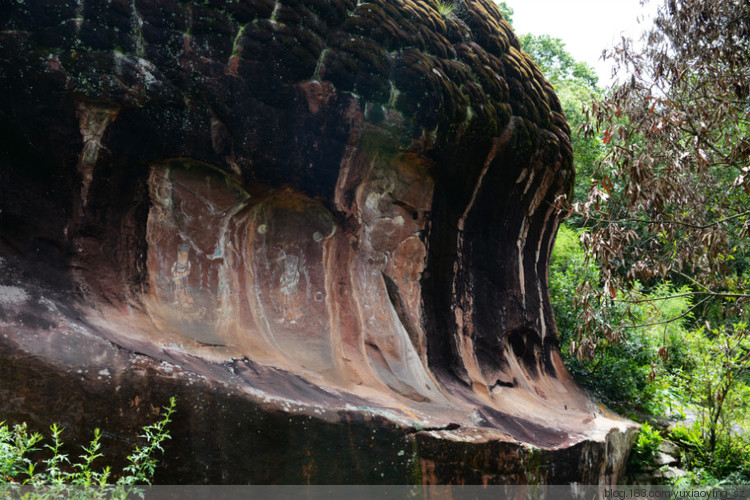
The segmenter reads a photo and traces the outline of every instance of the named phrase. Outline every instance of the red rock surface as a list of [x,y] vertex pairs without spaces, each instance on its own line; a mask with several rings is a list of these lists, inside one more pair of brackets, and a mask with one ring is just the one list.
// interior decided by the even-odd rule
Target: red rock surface
[[0,419],[27,420],[40,427],[58,420],[77,434],[97,424],[108,431],[121,460],[131,435],[174,393],[178,398],[178,415],[159,481],[241,483],[505,483],[616,482],[635,434],[634,425],[600,409],[576,386],[562,364],[547,291],[547,265],[558,223],[557,198],[571,190],[573,174],[569,132],[555,95],[493,5],[485,0],[458,1],[453,13],[442,16],[434,2],[421,0],[181,2],[174,0],[22,2],[0,2],[0,186],[2,190],[0,220]]

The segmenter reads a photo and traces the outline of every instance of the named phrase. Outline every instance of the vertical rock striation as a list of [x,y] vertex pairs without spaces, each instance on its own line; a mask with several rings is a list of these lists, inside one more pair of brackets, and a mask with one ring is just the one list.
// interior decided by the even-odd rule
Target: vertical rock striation
[[173,482],[612,483],[620,476],[636,428],[595,406],[570,378],[561,361],[547,290],[547,266],[558,223],[557,200],[572,189],[573,170],[568,128],[555,95],[495,7],[488,0],[460,0],[443,16],[434,0],[247,0],[241,1],[99,0],[0,1],[0,187],[2,191],[0,219],[0,417],[44,424],[57,419],[78,433],[93,422],[112,431],[115,449],[126,450],[127,436],[173,393],[180,400],[169,462],[156,480]]

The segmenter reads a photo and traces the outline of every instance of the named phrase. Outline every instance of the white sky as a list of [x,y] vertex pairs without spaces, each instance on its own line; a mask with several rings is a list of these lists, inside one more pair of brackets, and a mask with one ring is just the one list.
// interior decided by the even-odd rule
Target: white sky
[[600,78],[600,85],[605,86],[611,82],[611,67],[600,59],[603,50],[612,48],[623,33],[636,40],[649,24],[638,23],[638,19],[648,13],[647,20],[661,3],[659,0],[652,0],[645,6],[641,6],[639,0],[505,0],[506,4],[514,10],[513,19],[514,30],[518,35],[528,33],[539,35],[546,34],[563,40],[569,53],[577,60],[586,62],[595,68]]

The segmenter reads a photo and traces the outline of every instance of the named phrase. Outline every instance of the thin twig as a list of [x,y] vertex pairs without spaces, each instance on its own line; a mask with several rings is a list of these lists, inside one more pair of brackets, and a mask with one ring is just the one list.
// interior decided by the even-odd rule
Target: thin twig
[[648,298],[632,300],[620,299],[614,299],[614,302],[619,302],[623,303],[636,304],[665,300],[669,300],[675,298],[698,295],[707,295],[711,297],[734,298],[750,298],[750,294],[716,293],[718,292],[687,292],[689,293],[684,293],[660,297]]
[[707,297],[693,306],[684,313],[678,316],[662,321],[648,324],[634,325],[624,325],[623,328],[631,329],[638,328],[642,328],[661,325],[673,322],[681,319],[685,317],[702,304],[707,301],[711,297]]
[[699,225],[673,220],[656,220],[632,218],[612,219],[597,218],[589,216],[587,219],[597,222],[609,223],[630,222],[635,222],[647,224],[671,224],[689,227],[695,229],[706,229],[740,217],[750,216],[750,211],[740,213],[703,225]]

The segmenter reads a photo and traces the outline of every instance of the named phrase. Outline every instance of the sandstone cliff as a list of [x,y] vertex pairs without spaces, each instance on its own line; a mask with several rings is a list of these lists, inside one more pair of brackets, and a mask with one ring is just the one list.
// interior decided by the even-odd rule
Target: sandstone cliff
[[129,448],[128,438],[174,393],[179,401],[167,462],[156,479],[163,482],[280,483],[509,483],[614,482],[620,476],[635,427],[597,408],[574,383],[562,364],[548,296],[546,270],[558,223],[557,202],[574,182],[569,130],[554,93],[489,0],[457,0],[453,12],[441,16],[435,0],[110,0],[1,0],[0,5],[0,339],[0,419],[26,420],[42,427],[58,420],[74,435],[97,425],[109,431],[116,451]]

